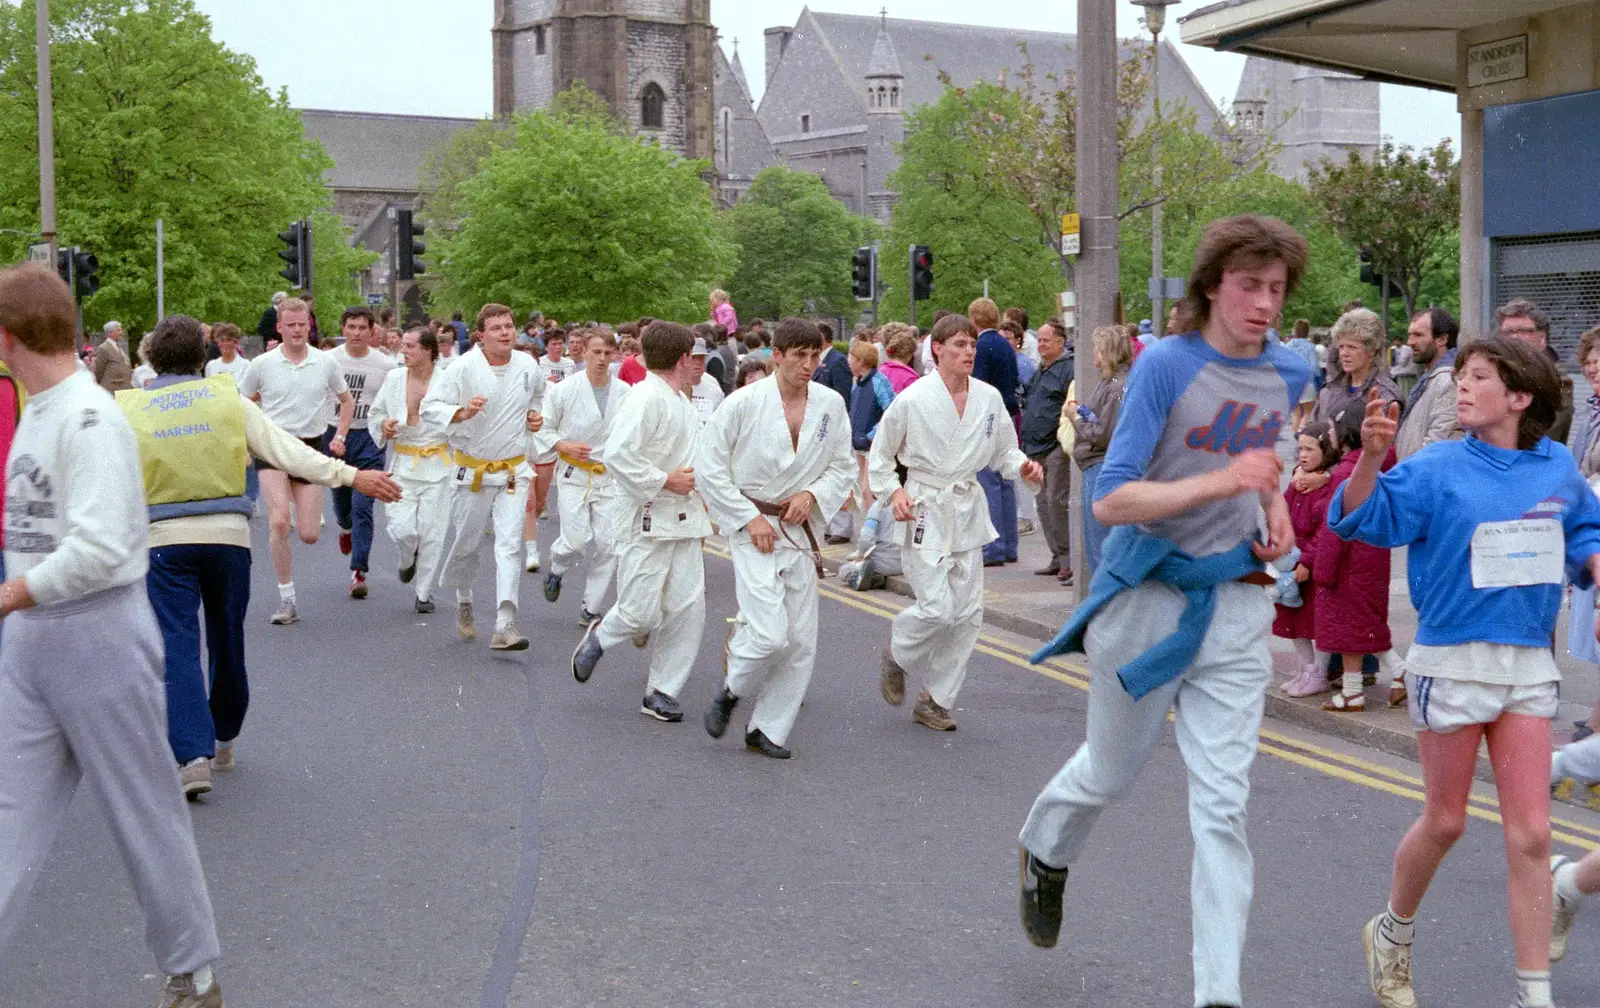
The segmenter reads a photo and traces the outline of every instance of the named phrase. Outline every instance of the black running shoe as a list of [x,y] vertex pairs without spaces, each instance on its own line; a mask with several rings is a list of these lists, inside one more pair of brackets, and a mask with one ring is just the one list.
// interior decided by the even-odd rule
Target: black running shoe
[[571,665],[574,677],[580,684],[588,681],[603,653],[597,634],[598,623],[593,623],[588,625],[583,636],[574,652]]
[[679,722],[683,720],[682,710],[677,700],[658,690],[652,690],[645,696],[640,712],[663,722]]
[[543,596],[548,602],[555,603],[559,598],[562,585],[562,575],[548,572],[543,585]]
[[1020,852],[1019,904],[1023,928],[1030,942],[1041,948],[1055,947],[1062,923],[1062,905],[1068,870],[1050,868],[1024,848]]
[[714,698],[712,707],[706,713],[704,723],[708,734],[713,738],[721,738],[727,729],[734,709],[738,702],[738,697],[724,686]]
[[751,751],[756,752],[773,759],[788,759],[792,757],[792,752],[788,749],[771,741],[761,730],[757,729],[748,732],[745,737],[746,748]]

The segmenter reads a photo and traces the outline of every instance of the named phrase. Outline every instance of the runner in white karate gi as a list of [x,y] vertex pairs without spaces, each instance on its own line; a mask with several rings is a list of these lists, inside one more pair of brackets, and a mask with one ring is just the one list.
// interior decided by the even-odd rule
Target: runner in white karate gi
[[773,345],[774,378],[739,389],[722,404],[701,432],[698,487],[718,525],[726,531],[733,563],[739,613],[725,653],[726,680],[704,722],[713,738],[722,737],[740,697],[756,697],[745,738],[747,749],[785,760],[792,754],[785,746],[815,665],[820,561],[815,529],[823,529],[849,496],[857,476],[847,409],[839,393],[811,380],[824,345],[820,330],[809,320],[785,317],[776,328]]
[[443,372],[438,365],[438,339],[424,327],[413,327],[402,336],[401,349],[404,366],[390,371],[370,406],[369,427],[379,448],[393,444],[390,471],[404,494],[398,503],[385,505],[386,528],[400,555],[399,579],[414,585],[416,613],[433,613],[432,589],[436,586],[449,524],[453,491],[450,479],[455,469],[446,439],[447,427],[436,413],[431,423],[422,412],[422,401],[441,383]]
[[[890,646],[883,652],[880,688],[885,701],[897,706],[904,702],[906,670],[924,675],[925,686],[913,711],[914,720],[936,730],[954,730],[957,724],[950,714],[982,626],[983,568],[982,547],[997,538],[976,473],[983,468],[995,469],[1003,479],[1022,479],[1034,493],[1043,477],[1042,467],[1019,451],[1015,431],[998,390],[971,376],[976,354],[976,328],[966,316],[950,315],[936,323],[931,338],[936,368],[926,379],[907,386],[883,414],[869,456],[869,486],[875,497],[890,497],[896,521],[908,523],[901,553],[905,576],[915,592],[916,602],[894,618]],[[897,461],[909,470],[903,487],[896,474]]]
[[448,424],[454,467],[450,522],[441,584],[456,587],[458,632],[465,641],[476,637],[471,594],[486,525],[492,520],[498,606],[491,650],[525,650],[529,643],[514,627],[519,598],[524,494],[531,492],[532,469],[528,462],[529,434],[540,429],[543,379],[531,356],[512,351],[516,328],[510,308],[491,303],[480,310],[477,324],[483,340],[447,371],[425,399],[421,410],[429,424]]
[[540,454],[556,453],[557,508],[560,519],[560,536],[551,548],[550,567],[543,585],[544,598],[553,603],[559,599],[564,574],[588,552],[591,558],[579,619],[585,626],[598,620],[605,594],[616,569],[615,539],[611,529],[615,491],[604,461],[604,444],[631,387],[611,376],[610,363],[615,353],[615,339],[607,328],[590,329],[581,348],[583,369],[549,391],[545,400],[545,425],[534,441]]
[[697,657],[705,616],[702,540],[711,525],[697,491],[694,465],[701,425],[687,393],[692,367],[693,333],[683,325],[657,321],[650,324],[642,340],[647,376],[631,389],[606,442],[604,458],[618,490],[614,526],[618,547],[618,601],[601,621],[591,624],[573,654],[573,677],[586,683],[604,652],[625,640],[652,635],[654,647],[641,713],[672,723],[683,720],[678,698]]

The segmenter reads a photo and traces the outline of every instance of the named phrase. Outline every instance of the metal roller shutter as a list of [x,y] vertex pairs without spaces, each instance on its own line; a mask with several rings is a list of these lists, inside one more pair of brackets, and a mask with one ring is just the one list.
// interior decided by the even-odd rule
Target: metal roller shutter
[[1561,235],[1494,239],[1492,254],[1492,302],[1495,307],[1517,298],[1532,301],[1545,311],[1551,319],[1551,344],[1560,355],[1563,369],[1577,371],[1576,349],[1581,333],[1600,325],[1600,231]]

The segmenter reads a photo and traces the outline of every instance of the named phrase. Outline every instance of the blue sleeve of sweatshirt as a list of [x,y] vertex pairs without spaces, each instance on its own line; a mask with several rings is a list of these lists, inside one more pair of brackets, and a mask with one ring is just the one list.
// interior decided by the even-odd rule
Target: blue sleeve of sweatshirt
[[1587,566],[1590,557],[1600,552],[1600,499],[1582,478],[1574,466],[1573,481],[1573,505],[1564,512],[1564,530],[1568,578],[1576,588],[1585,589],[1592,587],[1594,583]]
[[1363,542],[1377,547],[1392,548],[1408,545],[1423,537],[1438,496],[1434,488],[1432,467],[1427,464],[1428,457],[1418,453],[1378,477],[1372,494],[1362,506],[1348,513],[1344,511],[1345,482],[1336,488],[1330,499],[1327,525],[1340,538]]

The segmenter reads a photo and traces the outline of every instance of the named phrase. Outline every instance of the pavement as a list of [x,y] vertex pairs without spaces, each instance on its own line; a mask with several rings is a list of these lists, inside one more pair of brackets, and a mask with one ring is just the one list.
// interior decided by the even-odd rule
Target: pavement
[[[303,621],[287,629],[267,625],[276,591],[261,541],[248,632],[254,702],[234,771],[191,811],[223,939],[222,983],[230,1006],[361,1008],[433,1005],[533,1008],[865,1005],[874,1008],[1141,1008],[1192,1004],[1185,773],[1169,732],[1131,795],[1105,812],[1071,878],[1061,946],[1039,951],[1022,939],[1016,919],[1016,833],[1035,794],[1082,740],[1087,699],[1081,662],[1025,663],[1036,641],[995,625],[986,628],[955,711],[960,731],[934,734],[877,697],[877,656],[902,597],[823,586],[818,666],[785,763],[763,759],[739,745],[745,707],[726,739],[711,741],[697,722],[720,684],[720,628],[734,609],[730,564],[708,549],[706,638],[683,698],[688,721],[663,725],[638,714],[647,656],[626,646],[607,654],[588,685],[572,682],[567,661],[579,635],[576,595],[545,604],[534,575],[523,579],[521,625],[534,647],[510,657],[455,639],[449,604],[426,618],[413,615],[387,541],[376,546],[371,599],[346,598],[347,572],[329,538],[295,552]],[[1421,808],[1416,763],[1300,724],[1268,718],[1253,779],[1250,819],[1256,874],[1251,936],[1243,965],[1247,1005],[1364,1008],[1371,1004],[1357,933],[1382,906],[1394,845]],[[17,936],[0,961],[0,1005],[132,1006],[150,1003],[152,964],[116,845],[87,788],[75,797]],[[1476,789],[1466,833],[1436,879],[1418,924],[1417,985],[1424,1004],[1500,1008],[1514,999],[1503,887],[1503,845],[1491,789]],[[1554,980],[1562,1005],[1600,1005],[1600,913],[1583,915]],[[1555,817],[1556,849],[1573,855],[1600,846],[1600,813],[1565,807]],[[492,596],[486,570],[477,597]]]

